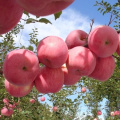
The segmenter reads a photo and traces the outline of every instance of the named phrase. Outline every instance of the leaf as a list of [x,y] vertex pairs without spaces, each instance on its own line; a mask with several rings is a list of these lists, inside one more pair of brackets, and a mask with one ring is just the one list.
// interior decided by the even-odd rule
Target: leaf
[[52,24],[49,20],[45,18],[41,18],[40,20],[39,18],[39,22],[41,22],[47,24],[49,23]]
[[58,12],[54,14],[55,20],[59,18],[61,16],[62,12],[61,10],[60,12]]
[[28,18],[30,19],[27,19],[26,24],[32,23],[34,23],[32,22],[36,20],[32,18]]
[[29,50],[33,51],[33,46],[30,45],[28,48]]

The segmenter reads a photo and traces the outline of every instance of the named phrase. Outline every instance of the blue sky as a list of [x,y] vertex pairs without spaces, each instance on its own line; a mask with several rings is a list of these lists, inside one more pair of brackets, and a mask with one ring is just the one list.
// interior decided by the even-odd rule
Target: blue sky
[[[15,36],[15,43],[18,45],[22,44],[28,46],[29,44],[28,39],[29,41],[29,33],[32,32],[32,29],[37,27],[39,32],[38,36],[37,36],[39,40],[40,40],[47,36],[51,35],[55,35],[61,37],[64,41],[67,36],[72,30],[79,29],[83,30],[88,33],[89,33],[90,27],[91,18],[95,20],[93,28],[98,25],[103,25],[108,24],[110,18],[110,14],[107,14],[103,16],[98,10],[97,12],[98,7],[93,6],[96,2],[96,0],[75,0],[75,2],[69,6],[69,7],[64,10],[60,18],[56,20],[55,20],[53,15],[46,16],[45,18],[49,19],[52,23],[52,25],[50,24],[37,23],[33,24],[26,24],[23,22],[25,28],[21,32],[16,38]],[[84,102],[82,105],[82,112],[85,112],[87,108],[84,106]],[[111,3],[112,4],[118,0],[109,0]],[[26,18],[25,14],[24,16],[23,14],[23,18]],[[100,118],[103,120],[104,120],[102,116]],[[31,15],[31,17],[35,17],[33,16]],[[78,90],[80,90],[79,87]],[[100,1],[102,0],[97,0]],[[104,102],[103,103],[104,105]]]

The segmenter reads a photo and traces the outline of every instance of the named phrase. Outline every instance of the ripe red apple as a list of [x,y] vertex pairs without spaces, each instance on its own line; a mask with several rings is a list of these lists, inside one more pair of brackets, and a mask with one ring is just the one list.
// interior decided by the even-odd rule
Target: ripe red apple
[[53,110],[55,113],[58,109],[58,107],[57,106],[53,106]]
[[119,56],[120,56],[120,32],[118,35],[119,39],[119,43],[118,46],[117,51],[116,51]]
[[12,84],[5,79],[5,88],[10,95],[16,97],[22,97],[27,95],[28,94],[29,94],[33,87],[33,83],[31,83],[25,86],[17,86]]
[[9,52],[4,61],[3,68],[3,72],[6,79],[11,83],[15,85],[19,85],[20,86],[29,84],[33,82],[39,71],[39,61],[37,57],[32,51],[25,49],[17,49],[15,50],[14,50],[10,52]]
[[8,32],[14,28],[20,20],[20,19],[22,16],[23,12],[23,8],[20,7],[16,2],[16,0],[0,0],[0,34],[3,34]]
[[115,112],[113,111],[111,111],[110,115],[113,116],[115,116]]
[[111,56],[109,57],[103,58],[97,57],[96,60],[96,66],[94,70],[89,76],[90,77],[91,77],[100,81],[105,81],[109,79],[112,75],[114,73],[115,65],[115,61],[113,57]]
[[49,67],[54,68],[58,68],[62,66],[66,61],[68,56],[68,49],[66,44],[60,37],[54,36],[49,36],[47,37],[40,41],[40,42],[37,48],[37,53],[39,61]]
[[72,72],[74,74],[82,76],[87,76],[92,73],[96,65],[96,58],[93,54],[89,49],[82,46],[78,46],[76,47],[75,47],[69,50],[69,56],[67,61],[66,64],[68,71]]
[[4,103],[8,105],[9,103],[9,99],[8,98],[4,98],[3,101]]
[[43,95],[40,99],[40,101],[43,101],[41,102],[45,101],[45,97]]
[[35,103],[35,99],[30,99],[30,103]]
[[114,114],[118,116],[120,115],[120,112],[119,111],[115,111]]
[[26,11],[34,15],[39,16],[44,16],[56,13],[64,9],[69,6],[69,5],[73,3],[74,0],[17,0],[17,1],[21,7],[23,7],[25,11]]
[[50,68],[45,66],[41,68],[40,67],[40,71],[38,75],[35,80],[35,86],[37,90],[41,93],[55,93],[59,91],[62,87],[64,82],[64,74],[61,68]]
[[80,75],[76,75],[71,72],[69,72],[66,66],[62,66],[62,70],[64,73],[64,85],[74,85],[75,84],[80,80],[81,76]]
[[83,46],[87,44],[87,40],[88,34],[85,32],[81,30],[74,30],[70,32],[67,37],[65,41],[69,49],[70,49],[77,46]]
[[9,104],[9,108],[13,108],[14,109],[16,105],[14,104]]
[[82,87],[81,90],[82,93],[85,93],[86,91],[86,87]]
[[89,35],[88,38],[88,43],[89,49],[95,53],[98,57],[102,57],[102,58],[111,56],[117,49],[118,45],[118,40],[119,42],[117,31],[112,28],[108,26],[102,25],[104,26],[99,26],[93,29]]
[[97,111],[97,115],[102,115],[102,112],[101,111]]
[[11,108],[7,109],[9,108],[3,107],[1,110],[1,115],[7,116],[11,116],[13,113],[13,109]]

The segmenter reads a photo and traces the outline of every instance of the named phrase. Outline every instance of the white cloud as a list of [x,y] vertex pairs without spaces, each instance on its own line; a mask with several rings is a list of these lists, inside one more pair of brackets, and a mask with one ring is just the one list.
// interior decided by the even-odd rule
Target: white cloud
[[[63,10],[63,12],[59,19],[55,20],[53,15],[47,16],[46,18],[52,22],[52,25],[50,24],[39,23],[25,24],[24,29],[15,39],[16,44],[19,45],[20,43],[26,45],[30,44],[29,43],[28,41],[29,39],[29,33],[31,33],[33,28],[37,27],[39,32],[38,39],[40,40],[47,36],[52,35],[58,36],[65,40],[65,39],[67,36],[72,30],[79,29],[86,31],[88,33],[89,33],[90,27],[90,18],[87,17],[72,9],[65,9],[67,10]],[[96,23],[93,25],[95,26],[98,24]],[[25,18],[25,15],[22,17]],[[33,17],[35,16],[30,15]]]

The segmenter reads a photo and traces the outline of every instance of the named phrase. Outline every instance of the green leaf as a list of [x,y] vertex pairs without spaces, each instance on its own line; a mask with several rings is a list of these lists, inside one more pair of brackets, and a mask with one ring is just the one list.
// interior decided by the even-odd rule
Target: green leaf
[[58,12],[54,14],[55,20],[59,18],[61,16],[62,12],[61,10],[60,12]]
[[52,24],[49,20],[45,18],[41,18],[40,20],[39,18],[39,22],[41,22],[47,24],[49,23]]
[[29,50],[33,51],[33,46],[30,45],[28,48]]
[[32,18],[28,18],[30,19],[27,19],[26,24],[32,23],[34,23],[32,22],[36,20]]

